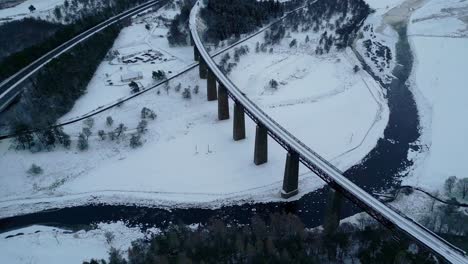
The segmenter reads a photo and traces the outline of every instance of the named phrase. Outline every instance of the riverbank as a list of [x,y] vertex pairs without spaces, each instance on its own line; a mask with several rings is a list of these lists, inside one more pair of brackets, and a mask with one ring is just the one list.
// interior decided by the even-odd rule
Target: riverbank
[[410,43],[415,55],[415,68],[410,78],[411,87],[417,102],[421,125],[420,130],[422,135],[418,143],[423,147],[408,154],[410,158],[414,160],[415,164],[404,184],[419,186],[432,191],[442,191],[444,182],[449,176],[465,177],[468,170],[467,157],[468,141],[465,137],[468,133],[468,126],[465,120],[468,113],[468,105],[466,101],[468,94],[466,87],[468,80],[466,73],[468,62],[466,58],[468,50],[468,21],[466,15],[468,8],[468,3],[450,0],[450,1],[431,0],[412,14],[408,31]]

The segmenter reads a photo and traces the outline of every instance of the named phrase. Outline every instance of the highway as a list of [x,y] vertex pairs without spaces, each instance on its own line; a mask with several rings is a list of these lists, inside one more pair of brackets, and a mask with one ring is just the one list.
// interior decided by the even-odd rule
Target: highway
[[199,35],[197,27],[197,16],[199,12],[201,1],[197,1],[192,10],[190,16],[190,29],[195,45],[199,52],[201,58],[216,77],[218,82],[223,84],[227,89],[230,97],[237,103],[241,104],[244,108],[245,112],[256,122],[266,127],[269,135],[287,150],[297,152],[302,163],[326,182],[332,187],[342,193],[371,215],[388,227],[397,229],[427,248],[450,263],[468,263],[465,253],[414,221],[392,209],[385,205],[343,176],[342,172],[316,153],[295,137],[271,118],[237,88],[222,72],[210,56],[204,46]]
[[4,110],[22,91],[23,88],[22,83],[56,57],[67,51],[95,34],[116,23],[122,20],[137,14],[147,9],[160,2],[160,0],[152,0],[129,10],[123,12],[83,32],[71,39],[65,42],[33,62],[5,80],[0,85],[0,112]]

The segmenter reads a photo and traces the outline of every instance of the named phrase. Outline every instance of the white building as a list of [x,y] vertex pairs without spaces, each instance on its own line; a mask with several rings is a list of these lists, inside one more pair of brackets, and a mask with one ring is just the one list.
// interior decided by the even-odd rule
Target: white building
[[129,82],[142,79],[143,77],[143,76],[142,72],[127,72],[126,74],[122,74],[121,77],[121,81],[124,82]]

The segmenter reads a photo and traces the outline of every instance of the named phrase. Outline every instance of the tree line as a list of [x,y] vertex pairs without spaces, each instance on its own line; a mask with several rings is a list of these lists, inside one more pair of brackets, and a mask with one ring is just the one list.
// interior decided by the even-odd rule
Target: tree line
[[119,250],[111,249],[108,261],[104,260],[93,260],[83,263],[88,264],[108,263],[113,264],[174,263],[345,263],[438,263],[432,255],[403,238],[399,241],[393,240],[392,232],[377,225],[368,225],[363,228],[348,223],[342,224],[336,233],[328,234],[316,229],[311,230],[305,229],[304,225],[297,216],[290,214],[276,214],[270,215],[266,220],[254,215],[249,225],[227,225],[222,220],[214,219],[209,224],[192,229],[182,225],[174,225],[147,241],[141,240],[133,242],[125,259]]

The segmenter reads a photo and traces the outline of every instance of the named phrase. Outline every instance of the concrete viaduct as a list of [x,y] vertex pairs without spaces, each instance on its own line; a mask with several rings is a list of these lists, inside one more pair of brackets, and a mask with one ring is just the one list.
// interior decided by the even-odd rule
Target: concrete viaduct
[[[190,15],[190,26],[191,42],[194,47],[194,59],[199,62],[199,78],[207,80],[207,101],[217,101],[218,107],[218,120],[225,120],[230,118],[229,107],[229,97],[234,101],[233,126],[233,139],[237,141],[245,139],[245,117],[246,113],[257,125],[255,138],[254,157],[254,164],[259,165],[268,162],[268,135],[282,146],[287,152],[281,196],[286,199],[298,194],[298,179],[299,161],[303,164],[328,184],[333,190],[330,201],[330,206],[332,213],[326,221],[333,222],[340,221],[337,215],[341,202],[341,195],[353,202],[377,220],[387,227],[409,237],[443,259],[451,263],[468,263],[465,252],[454,246],[423,226],[402,214],[388,207],[343,176],[341,171],[335,167],[296,138],[264,112],[234,85],[224,74],[209,55],[202,42],[198,32],[197,23],[197,18],[202,2],[198,0],[192,9]],[[333,226],[337,223],[325,223],[324,227]],[[285,17],[293,12],[286,13]]]

